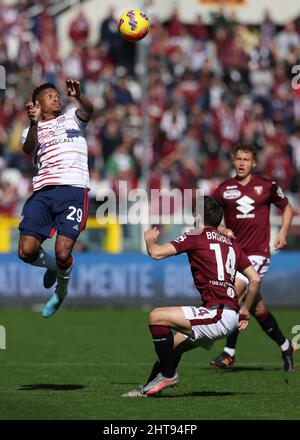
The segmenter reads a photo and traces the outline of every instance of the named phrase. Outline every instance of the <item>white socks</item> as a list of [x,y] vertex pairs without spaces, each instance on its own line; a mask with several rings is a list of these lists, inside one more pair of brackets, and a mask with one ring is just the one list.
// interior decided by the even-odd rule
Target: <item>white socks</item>
[[[286,339],[284,343],[280,346],[281,350],[284,351],[288,349],[289,349],[290,343],[288,339]],[[230,348],[226,347],[225,346],[224,351],[232,357],[234,357],[235,353],[235,349]]]
[[42,267],[49,269],[51,271],[55,271],[57,270],[56,259],[48,254],[41,248],[39,250],[38,256],[31,264],[35,266]]
[[284,351],[288,349],[290,345],[289,341],[287,338],[284,343],[280,346],[281,350]]
[[229,356],[234,357],[235,355],[235,349],[226,347],[225,346],[224,350]]
[[62,300],[67,294],[67,289],[70,278],[70,275],[73,267],[73,263],[68,269],[62,269],[58,267],[57,268],[57,284],[55,292]]

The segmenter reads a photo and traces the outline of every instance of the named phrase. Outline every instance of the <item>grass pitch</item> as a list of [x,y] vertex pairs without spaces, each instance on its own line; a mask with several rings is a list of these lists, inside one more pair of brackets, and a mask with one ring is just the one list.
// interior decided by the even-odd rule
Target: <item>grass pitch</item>
[[[283,373],[279,348],[260,329],[253,318],[248,328],[240,337],[236,365],[228,371],[217,371],[209,369],[209,362],[224,346],[220,340],[209,354],[200,348],[184,355],[178,371],[182,382],[175,388],[166,390],[160,398],[121,399],[120,395],[134,388],[146,379],[155,358],[154,351],[147,325],[147,312],[139,310],[103,308],[94,310],[61,310],[52,318],[44,320],[37,311],[6,309],[0,312],[0,324],[5,326],[7,334],[7,350],[0,350],[0,419],[64,419],[137,420],[265,419],[300,419],[300,367],[292,374]],[[292,339],[291,328],[300,322],[300,309],[275,309],[274,314],[286,335]],[[294,357],[299,361],[299,350]]]

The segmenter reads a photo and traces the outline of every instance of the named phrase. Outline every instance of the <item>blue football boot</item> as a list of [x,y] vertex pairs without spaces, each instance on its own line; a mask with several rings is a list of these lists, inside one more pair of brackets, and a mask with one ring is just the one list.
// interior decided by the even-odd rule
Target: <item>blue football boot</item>
[[42,311],[42,315],[44,318],[48,318],[52,316],[58,310],[62,303],[64,299],[65,298],[61,298],[55,293],[54,293],[44,307]]

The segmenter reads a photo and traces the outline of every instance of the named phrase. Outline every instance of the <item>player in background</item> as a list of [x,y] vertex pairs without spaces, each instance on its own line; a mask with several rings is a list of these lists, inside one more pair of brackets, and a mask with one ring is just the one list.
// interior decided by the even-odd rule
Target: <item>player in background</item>
[[[145,231],[145,238],[148,254],[155,259],[161,259],[183,253],[187,253],[195,285],[201,296],[203,302],[202,306],[163,307],[154,309],[149,315],[149,326],[158,360],[154,365],[146,385],[140,387],[123,395],[123,397],[139,397],[156,394],[165,388],[179,384],[179,378],[176,372],[176,368],[183,353],[200,346],[208,350],[213,346],[214,340],[225,337],[236,329],[243,330],[248,325],[249,311],[259,288],[260,280],[259,276],[237,243],[219,232],[217,228],[222,220],[223,210],[220,204],[214,198],[205,196],[204,201],[204,218],[200,220],[201,226],[171,242],[163,245],[156,244],[160,232],[155,228]],[[249,291],[246,299],[240,310],[234,285],[236,269],[242,272],[249,281]],[[172,329],[178,332],[173,336]]]
[[[25,203],[22,213],[22,219],[20,223],[19,256],[24,262],[47,269],[44,276],[44,286],[48,288],[52,287],[57,279],[55,292],[43,309],[42,316],[46,318],[51,316],[57,311],[67,294],[67,289],[73,264],[72,251],[75,242],[86,223],[88,211],[88,197],[89,181],[87,144],[84,135],[84,130],[93,112],[93,104],[80,93],[80,82],[70,79],[66,81],[67,94],[76,100],[78,105],[61,114],[61,102],[59,93],[53,84],[47,83],[42,84],[33,91],[32,100],[26,104],[27,113],[31,125],[22,132],[23,151],[33,158],[38,167],[38,171],[33,180],[33,193]],[[55,258],[47,254],[41,246],[44,240],[52,236],[56,230],[57,236],[55,243]]]
[[[224,222],[226,227],[220,226],[219,231],[236,240],[262,278],[267,272],[270,262],[270,204],[275,204],[282,212],[282,224],[274,244],[274,249],[279,250],[285,247],[287,242],[287,235],[293,216],[292,208],[282,190],[275,182],[252,173],[257,161],[257,152],[254,146],[250,145],[239,144],[233,148],[232,157],[236,176],[221,183],[215,192],[214,197],[222,204],[224,211]],[[292,372],[294,368],[292,344],[282,333],[275,318],[267,308],[260,294],[256,298],[251,311],[264,332],[277,343],[281,350],[285,371]],[[234,363],[238,334],[237,330],[227,338],[226,346],[221,354],[211,362],[213,368],[226,368]],[[238,272],[235,285],[238,295],[242,301],[247,289],[247,279]]]

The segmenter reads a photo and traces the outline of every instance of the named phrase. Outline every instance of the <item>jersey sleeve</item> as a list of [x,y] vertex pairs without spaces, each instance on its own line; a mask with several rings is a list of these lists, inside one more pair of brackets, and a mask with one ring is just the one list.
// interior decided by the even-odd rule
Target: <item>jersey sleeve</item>
[[74,107],[69,110],[71,113],[72,111],[72,115],[74,119],[80,130],[84,131],[87,125],[87,122],[83,122],[77,115],[76,113],[77,109],[77,107]]
[[273,181],[272,184],[271,191],[270,202],[275,204],[278,208],[282,210],[287,206],[288,202],[288,200],[284,192],[281,188],[277,183]]
[[221,195],[221,191],[220,184],[215,190],[213,194],[212,193],[212,197],[216,199],[222,206],[223,204],[223,203]]
[[26,140],[29,130],[29,127],[26,127],[22,132],[21,136],[21,140],[22,144],[24,144]]
[[187,252],[195,248],[195,243],[193,239],[193,236],[186,233],[184,233],[184,234],[172,241],[171,242],[171,243],[175,248],[177,252],[177,254],[181,254],[182,253]]

